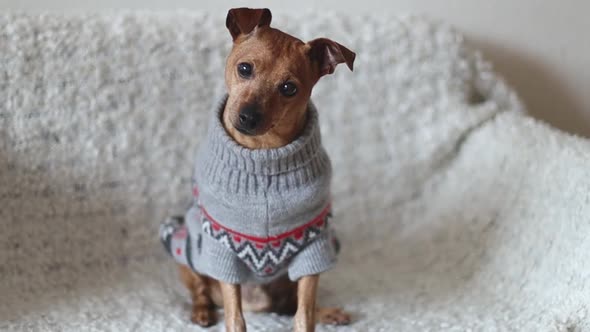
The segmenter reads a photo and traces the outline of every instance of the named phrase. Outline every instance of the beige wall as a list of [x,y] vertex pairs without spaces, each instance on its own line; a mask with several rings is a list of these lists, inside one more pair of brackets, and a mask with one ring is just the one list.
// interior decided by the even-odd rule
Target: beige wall
[[385,10],[396,13],[424,13],[431,17],[448,21],[464,32],[474,44],[483,50],[489,59],[495,63],[497,68],[520,93],[532,114],[562,129],[590,136],[590,35],[590,21],[588,14],[590,10],[590,1],[586,0],[368,0],[344,0],[250,1],[222,0],[207,2],[195,0],[106,0],[98,1],[68,0],[0,0],[0,9],[55,10],[89,10],[122,8],[143,9],[176,9],[180,8],[218,10],[222,16],[228,8],[238,6],[264,6],[272,9],[293,10],[304,7],[324,8],[328,9],[335,8],[349,13],[380,11]]

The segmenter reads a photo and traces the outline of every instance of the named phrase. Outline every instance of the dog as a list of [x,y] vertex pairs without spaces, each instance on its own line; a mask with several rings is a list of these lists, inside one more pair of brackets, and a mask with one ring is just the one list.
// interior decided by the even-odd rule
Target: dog
[[[329,187],[331,168],[326,152],[321,145],[316,110],[310,99],[312,89],[321,77],[333,73],[338,64],[346,64],[352,72],[356,54],[340,44],[325,38],[304,42],[286,33],[270,27],[272,16],[269,9],[234,8],[227,13],[226,26],[233,40],[233,46],[226,63],[225,76],[227,95],[212,121],[206,147],[199,151],[194,187],[195,204],[186,215],[169,220],[159,232],[168,252],[179,261],[180,278],[190,292],[192,301],[191,321],[205,327],[217,324],[216,306],[224,308],[226,330],[232,332],[246,331],[242,310],[294,315],[294,331],[314,331],[316,322],[339,325],[350,324],[350,315],[339,308],[316,308],[316,296],[319,274],[332,266],[339,244],[328,223],[330,216]],[[267,222],[258,225],[258,219]]]

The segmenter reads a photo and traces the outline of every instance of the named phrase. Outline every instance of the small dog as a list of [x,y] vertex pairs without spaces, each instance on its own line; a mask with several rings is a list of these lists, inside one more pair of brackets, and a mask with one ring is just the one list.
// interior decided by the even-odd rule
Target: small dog
[[331,176],[330,161],[321,144],[317,112],[310,100],[312,89],[322,76],[333,73],[338,64],[345,63],[352,71],[355,53],[333,41],[323,38],[305,42],[271,27],[271,12],[267,9],[238,8],[229,10],[225,24],[233,39],[233,47],[226,64],[225,77],[227,95],[212,121],[208,138],[198,155],[193,188],[195,199],[193,206],[184,217],[171,218],[161,229],[160,235],[168,251],[180,264],[180,277],[192,296],[191,321],[202,326],[211,326],[217,322],[215,306],[223,306],[227,332],[246,331],[242,310],[295,315],[295,331],[314,331],[316,322],[341,325],[350,323],[350,315],[337,308],[316,308],[316,293],[319,275],[333,265],[339,245],[328,223],[331,216],[329,187]]

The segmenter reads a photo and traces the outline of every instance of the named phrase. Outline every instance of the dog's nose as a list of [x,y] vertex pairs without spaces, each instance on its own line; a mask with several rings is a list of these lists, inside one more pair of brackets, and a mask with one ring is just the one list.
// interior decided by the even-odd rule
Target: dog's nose
[[262,114],[258,111],[258,107],[255,105],[245,105],[240,111],[238,118],[239,122],[239,126],[237,129],[247,133],[252,134],[258,125],[259,125],[262,118]]

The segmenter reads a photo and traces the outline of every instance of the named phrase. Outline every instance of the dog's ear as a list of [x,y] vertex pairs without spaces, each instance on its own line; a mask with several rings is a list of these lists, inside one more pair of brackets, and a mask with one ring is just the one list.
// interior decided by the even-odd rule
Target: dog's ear
[[312,63],[317,63],[319,70],[319,76],[321,77],[328,74],[332,74],[339,63],[346,63],[350,70],[352,71],[356,54],[342,45],[327,38],[318,38],[307,43],[310,47],[309,56],[311,57]]
[[234,41],[240,34],[249,34],[257,27],[270,26],[272,18],[271,12],[268,8],[261,9],[239,8],[229,9],[226,20],[226,26],[232,36]]

